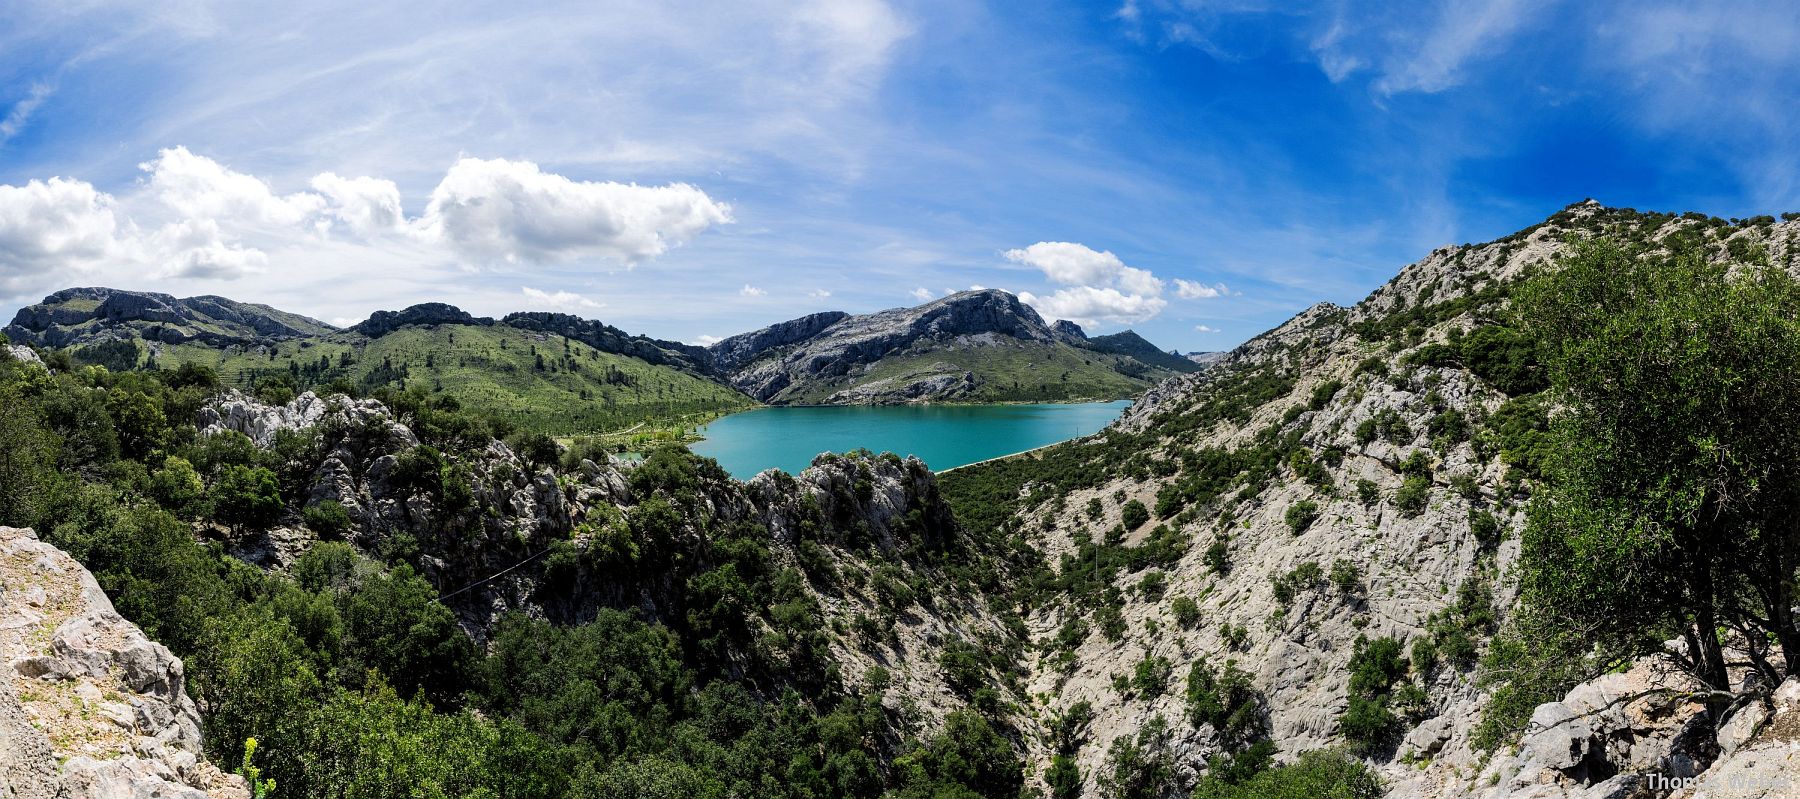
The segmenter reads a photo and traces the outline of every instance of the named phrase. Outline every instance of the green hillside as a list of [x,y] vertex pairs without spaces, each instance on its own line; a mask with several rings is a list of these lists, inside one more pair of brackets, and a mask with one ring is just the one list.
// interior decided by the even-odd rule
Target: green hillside
[[560,435],[616,430],[642,422],[739,409],[756,404],[738,391],[706,379],[630,357],[603,352],[563,337],[502,326],[442,325],[431,327],[406,327],[376,339],[346,334],[276,343],[268,353],[185,344],[161,347],[156,362],[165,369],[189,362],[215,368],[225,384],[251,390],[270,381],[290,381],[299,389],[345,381],[363,393],[383,386],[418,387],[450,395],[471,410],[512,421],[520,427]]
[[795,385],[777,395],[771,402],[790,404],[819,404],[838,392],[883,381],[904,383],[936,375],[972,372],[977,377],[974,393],[954,398],[961,402],[1028,402],[1120,399],[1133,396],[1170,372],[1148,368],[1131,358],[1079,349],[1063,344],[1026,343],[934,349],[916,354],[889,355],[876,362],[867,370],[836,378],[821,378]]

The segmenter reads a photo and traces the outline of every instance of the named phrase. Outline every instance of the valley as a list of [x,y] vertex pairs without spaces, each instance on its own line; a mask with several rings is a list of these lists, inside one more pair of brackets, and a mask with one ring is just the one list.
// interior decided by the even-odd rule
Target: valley
[[[1743,721],[1764,695],[1771,720],[1800,710],[1782,653],[1732,628],[1684,627],[1683,593],[1612,595],[1620,580],[1549,520],[1608,483],[1583,475],[1576,435],[1550,407],[1576,408],[1582,342],[1608,336],[1632,355],[1639,328],[1544,334],[1577,315],[1563,297],[1599,297],[1618,313],[1663,313],[1664,304],[1635,305],[1649,289],[1721,333],[1715,349],[1661,369],[1727,368],[1750,341],[1800,342],[1785,313],[1800,307],[1795,220],[1721,220],[1579,204],[1511,237],[1435,250],[1350,308],[1320,303],[1199,369],[1168,376],[1069,441],[939,474],[916,457],[856,450],[753,475],[669,445],[634,463],[579,435],[563,443],[519,418],[608,385],[641,424],[717,406],[656,404],[682,396],[756,404],[703,371],[692,349],[636,359],[557,334],[426,310],[363,331],[298,331],[251,354],[152,334],[12,350],[1,366],[0,518],[14,547],[50,546],[78,561],[128,620],[184,662],[203,744],[209,762],[229,764],[255,736],[261,762],[293,796],[387,795],[407,785],[438,795],[982,796],[1420,799],[1627,796],[1679,768],[1698,781],[1762,773],[1793,749],[1784,727]],[[972,333],[945,319],[1010,302],[992,293],[878,321],[826,318],[706,352],[755,391],[874,392],[921,374],[909,354],[852,368],[864,346],[904,354],[893,331],[942,330],[936,363],[972,351],[993,360],[1088,357],[1053,327]],[[1665,441],[1669,419],[1701,430],[1718,418],[1760,418],[1724,392],[1696,413],[1671,394],[1637,440]],[[1649,595],[1668,599],[1632,636],[1568,636],[1586,609],[1610,620]],[[1711,427],[1748,458],[1780,470],[1784,433],[1745,422],[1747,434]],[[1708,572],[1723,580],[1759,580],[1729,563],[1786,557],[1785,539],[1755,536]],[[64,757],[95,721],[64,712],[31,762]],[[0,694],[0,719],[52,712],[30,676]],[[181,770],[174,749],[130,754],[167,784],[226,778]],[[1732,653],[1723,681],[1661,641]],[[869,413],[1031,412],[1032,406],[920,406],[867,409]],[[157,364],[97,364],[112,340],[154,355]],[[1779,387],[1793,369],[1739,371],[1758,386]],[[1779,617],[1723,604],[1744,631]],[[793,407],[755,414],[852,414],[865,409]],[[1755,393],[1782,420],[1789,391]],[[54,327],[93,333],[78,307]],[[404,392],[368,376],[405,367]],[[1657,402],[1651,371],[1632,402]],[[541,405],[508,405],[537,392],[561,392]]]

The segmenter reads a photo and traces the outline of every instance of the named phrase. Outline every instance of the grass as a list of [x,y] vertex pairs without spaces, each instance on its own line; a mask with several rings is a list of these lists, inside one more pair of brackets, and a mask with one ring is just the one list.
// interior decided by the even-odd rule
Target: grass
[[[820,404],[835,393],[889,378],[897,386],[931,375],[975,373],[977,384],[974,392],[957,400],[969,402],[999,402],[1109,400],[1130,397],[1173,372],[1159,369],[1143,369],[1137,362],[1120,356],[1083,350],[1062,344],[1003,343],[939,349],[924,353],[891,355],[878,361],[871,370],[837,378],[805,381],[771,398],[773,403]],[[1134,377],[1113,368],[1119,365],[1140,370],[1143,376]]]
[[499,326],[442,325],[434,327],[408,327],[372,341],[345,334],[282,343],[267,354],[187,344],[163,347],[158,362],[164,369],[191,362],[212,367],[226,384],[248,389],[278,374],[290,375],[303,389],[345,379],[365,391],[384,385],[418,385],[453,396],[467,408],[510,420],[521,428],[559,435],[582,435],[624,430],[642,422],[665,426],[668,421],[747,408],[756,404],[740,392],[710,380],[626,356],[603,352],[564,337]]

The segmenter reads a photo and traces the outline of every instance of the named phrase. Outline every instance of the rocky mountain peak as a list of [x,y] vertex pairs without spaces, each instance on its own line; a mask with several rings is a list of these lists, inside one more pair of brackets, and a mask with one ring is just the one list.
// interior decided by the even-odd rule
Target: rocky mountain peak
[[240,302],[217,296],[178,298],[163,293],[131,291],[99,287],[80,287],[54,292],[39,303],[21,309],[4,332],[14,341],[49,347],[78,346],[102,341],[139,339],[172,344],[191,341],[220,346],[261,344],[329,333],[335,329],[323,322],[258,304]]
[[373,338],[378,338],[408,325],[432,325],[449,324],[487,326],[493,324],[493,319],[485,317],[476,317],[455,306],[439,302],[428,302],[410,306],[400,311],[376,311],[366,320],[349,329],[354,332]]

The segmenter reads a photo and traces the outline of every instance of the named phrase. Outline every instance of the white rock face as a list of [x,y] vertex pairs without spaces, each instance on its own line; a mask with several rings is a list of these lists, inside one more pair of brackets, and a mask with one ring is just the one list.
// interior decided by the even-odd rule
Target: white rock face
[[372,424],[387,425],[417,444],[409,430],[393,422],[385,406],[374,400],[354,400],[339,394],[324,399],[310,391],[303,393],[284,406],[274,406],[263,403],[234,389],[229,389],[216,401],[201,409],[198,425],[202,437],[227,431],[236,432],[248,437],[260,447],[266,448],[272,445],[278,432],[303,430],[328,422],[349,426]]
[[38,540],[31,530],[0,528],[0,678],[0,797],[163,797],[193,799],[247,797],[242,779],[224,774],[203,759],[198,710],[185,692],[182,662],[118,615],[92,576],[64,552]]
[[5,348],[6,354],[13,359],[22,362],[36,364],[40,366],[44,365],[42,361],[33,349],[27,346],[21,345],[7,345]]

